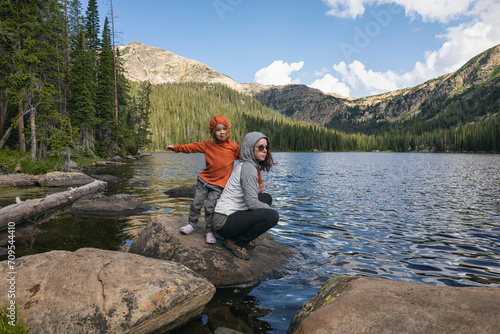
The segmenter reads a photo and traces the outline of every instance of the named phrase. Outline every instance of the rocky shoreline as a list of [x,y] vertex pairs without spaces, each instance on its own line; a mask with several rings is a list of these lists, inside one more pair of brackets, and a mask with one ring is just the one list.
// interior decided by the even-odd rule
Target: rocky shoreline
[[[203,227],[190,236],[179,234],[179,228],[184,222],[182,217],[164,216],[155,217],[134,240],[128,252],[110,251],[93,248],[81,248],[74,252],[56,251],[22,257],[16,260],[16,302],[21,313],[27,316],[33,333],[167,333],[201,315],[217,288],[251,286],[264,279],[281,275],[281,270],[293,256],[295,249],[277,242],[268,233],[258,238],[250,261],[241,260],[233,256],[219,241],[215,246],[204,243]],[[286,334],[313,333],[447,333],[495,333],[500,327],[500,289],[484,287],[450,287],[363,276],[337,276],[325,282],[318,292],[297,311]],[[148,205],[131,196],[119,194],[107,197],[98,192],[70,203],[72,211],[83,214],[111,216],[141,212],[150,209]],[[31,187],[37,184],[46,187],[81,187],[94,182],[104,182],[80,172],[61,173],[57,172],[35,177],[19,174],[0,175],[0,187]],[[7,260],[0,263],[0,291],[9,291],[11,271]],[[171,197],[190,197],[193,188],[188,186],[164,192]],[[235,328],[227,329],[232,333],[243,333]],[[0,299],[5,302],[7,295],[1,294]],[[113,182],[113,177],[109,177],[107,182]]]
[[474,333],[490,334],[497,333],[500,326],[500,289],[484,287],[458,287],[440,286],[373,277],[343,275],[329,279],[320,289],[314,297],[304,304],[296,313],[286,334],[355,333],[423,333],[430,334],[453,333]]
[[[75,252],[57,251],[23,257],[16,261],[15,287],[18,311],[27,316],[31,333],[142,333],[165,332],[183,325],[193,318],[201,314],[205,305],[215,293],[215,287],[205,279],[186,267],[177,263],[153,259],[128,253],[88,248],[82,248]],[[7,271],[10,272],[7,261],[2,261],[0,265],[0,291],[10,291]]]

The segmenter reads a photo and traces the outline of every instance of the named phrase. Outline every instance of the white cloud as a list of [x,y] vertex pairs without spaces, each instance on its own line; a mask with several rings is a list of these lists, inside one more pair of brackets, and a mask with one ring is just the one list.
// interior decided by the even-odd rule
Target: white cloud
[[354,18],[359,15],[360,17],[364,12],[364,3],[373,1],[355,0],[321,0],[326,3],[332,9],[326,13],[329,15],[347,18],[347,17]]
[[368,4],[397,4],[403,6],[407,15],[415,17],[420,16],[423,21],[437,21],[445,23],[454,18],[469,20],[457,26],[448,26],[445,33],[436,37],[444,41],[438,50],[429,50],[422,55],[423,59],[415,63],[413,69],[405,73],[398,73],[388,70],[384,72],[376,72],[365,68],[365,65],[357,60],[352,61],[349,65],[343,62],[334,65],[334,69],[341,75],[341,81],[353,88],[363,90],[375,94],[421,83],[425,81],[457,70],[470,59],[483,51],[496,45],[500,44],[500,25],[498,25],[498,13],[500,13],[500,0],[445,0],[441,1],[429,0],[358,0],[353,2],[341,0],[324,0],[332,10],[327,14],[341,16],[349,14],[352,19],[364,12],[364,6]]
[[291,72],[299,71],[303,67],[304,63],[303,61],[293,63],[289,64],[284,62],[281,60],[277,60],[267,67],[261,69],[255,73],[255,82],[266,85],[284,85],[294,83],[299,83],[301,79],[292,80],[290,76]]
[[472,5],[479,0],[399,0],[379,0],[377,4],[384,4],[391,3],[399,5],[405,8],[406,14],[409,16],[421,16],[423,21],[433,21],[446,22],[459,16],[467,15],[470,7]]
[[327,93],[335,93],[344,96],[349,96],[351,90],[345,84],[341,82],[330,74],[326,74],[323,78],[315,80],[309,87],[315,88]]
[[[455,71],[473,57],[500,42],[499,28],[495,28],[491,25],[484,22],[478,22],[470,25],[462,24],[456,27],[449,27],[445,35],[441,36],[445,41],[439,50],[428,52],[425,57],[425,64],[416,63],[414,71],[416,78],[420,76],[425,77],[429,75],[439,75]],[[421,76],[419,71],[423,71]]]
[[392,71],[382,72],[375,72],[371,70],[366,70],[365,65],[357,60],[348,65],[344,62],[334,65],[334,69],[342,75],[344,81],[354,88],[358,88],[369,91],[371,95],[398,89],[400,83],[406,79]]
[[435,21],[446,22],[453,18],[467,14],[470,7],[481,0],[396,0],[322,0],[330,9],[326,14],[346,18],[355,18],[364,14],[366,5],[373,5],[392,4],[399,5],[405,8],[407,15],[411,16],[420,15],[424,21]]
[[316,70],[313,72],[314,76],[319,76],[317,77],[323,76],[328,73],[330,72],[330,70],[326,68],[322,68],[320,71]]

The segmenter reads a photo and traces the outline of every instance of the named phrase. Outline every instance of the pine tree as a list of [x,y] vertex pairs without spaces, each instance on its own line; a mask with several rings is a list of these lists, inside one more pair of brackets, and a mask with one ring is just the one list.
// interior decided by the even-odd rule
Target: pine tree
[[70,6],[70,21],[69,25],[70,39],[70,59],[71,67],[70,71],[71,75],[70,87],[71,95],[69,103],[69,113],[72,125],[79,130],[79,145],[85,150],[93,152],[94,148],[94,138],[93,133],[96,122],[94,101],[95,99],[95,83],[93,79],[94,65],[91,51],[88,47],[85,35],[85,28],[83,24],[83,18],[81,15],[81,4],[79,0],[73,0]]
[[[43,153],[46,138],[44,134],[46,129],[42,127],[41,131],[37,131],[37,116],[52,112],[58,100],[56,87],[64,86],[64,66],[61,56],[64,49],[62,41],[63,31],[61,5],[57,0],[51,0],[40,2],[32,0],[12,3],[2,2],[2,12],[6,14],[3,27],[8,38],[4,40],[3,49],[10,65],[4,71],[5,78],[4,87],[11,102],[17,104],[18,116],[12,121],[18,125],[19,143],[20,151],[26,151],[24,117],[29,114],[31,133],[30,138],[32,161],[37,157],[37,146],[42,146]],[[37,142],[39,136],[41,141]]]
[[[40,62],[38,69],[38,73],[41,84],[39,103],[37,110],[38,120],[37,124],[38,134],[38,157],[45,160],[45,153],[49,144],[48,141],[54,132],[62,126],[66,112],[66,94],[68,89],[66,79],[69,64],[65,62],[67,45],[64,38],[65,34],[64,20],[62,4],[56,0],[49,0],[41,3],[37,2],[40,21],[39,26],[40,30],[36,31],[36,48],[39,53],[38,58]],[[34,120],[30,123],[34,125]],[[34,148],[32,144],[32,153]]]
[[99,37],[100,29],[99,13],[98,10],[97,0],[89,0],[88,5],[86,11],[85,20],[86,32],[85,34],[88,48],[91,52],[94,65],[94,70],[93,75],[94,81],[97,81],[98,54],[98,52],[100,45]]
[[4,128],[8,126],[8,112],[9,102],[11,102],[10,84],[6,81],[14,71],[12,59],[13,53],[15,49],[16,34],[15,29],[17,25],[15,20],[16,16],[14,10],[15,9],[11,2],[7,1],[0,1],[0,72],[0,137],[4,143],[13,128],[10,128],[4,138]]
[[95,106],[97,113],[97,122],[98,126],[97,131],[97,144],[98,154],[104,156],[109,155],[120,149],[116,140],[119,136],[118,125],[115,120],[114,89],[114,71],[112,50],[110,40],[110,35],[109,22],[106,16],[104,25],[101,44],[101,48],[98,59],[98,80],[96,92],[96,101]]
[[151,107],[150,98],[152,90],[152,86],[150,82],[146,81],[141,83],[139,95],[139,100],[138,113],[136,119],[136,128],[135,128],[137,135],[137,150],[143,149],[149,142],[148,138],[150,134],[149,127],[150,129],[150,109]]

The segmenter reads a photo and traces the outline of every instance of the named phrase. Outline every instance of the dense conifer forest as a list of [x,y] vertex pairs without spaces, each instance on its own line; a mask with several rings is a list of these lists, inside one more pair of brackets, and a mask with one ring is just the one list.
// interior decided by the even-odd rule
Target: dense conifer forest
[[[89,0],[85,13],[79,0],[12,1],[0,0],[0,149],[8,149],[26,153],[33,160],[45,161],[50,156],[77,156],[100,157],[134,154],[142,150],[162,150],[169,144],[179,144],[208,140],[209,121],[214,115],[223,114],[231,121],[231,139],[239,144],[248,131],[260,131],[268,135],[275,151],[369,151],[496,152],[500,151],[500,116],[489,111],[481,121],[456,123],[429,113],[437,107],[427,105],[430,122],[396,124],[368,131],[347,132],[296,121],[266,107],[253,98],[220,84],[198,83],[180,83],[153,85],[147,82],[129,82],[122,66],[119,53],[114,45],[113,23],[106,17],[101,31],[97,0]],[[482,114],[479,96],[486,96],[478,89],[477,96],[466,100],[448,101],[447,107],[459,115],[472,105]],[[489,98],[498,98],[498,89]]]
[[[174,83],[153,86],[150,94],[151,112],[150,110],[152,150],[162,150],[169,144],[183,144],[191,142],[208,140],[209,136],[209,120],[217,114],[224,114],[231,122],[231,139],[239,144],[244,135],[250,131],[259,131],[265,133],[270,139],[274,151],[389,151],[406,152],[423,151],[446,152],[473,152],[482,151],[491,152],[498,151],[500,147],[500,117],[496,115],[474,123],[447,128],[419,126],[401,126],[396,125],[376,134],[347,133],[293,120],[259,103],[253,98],[220,84],[196,83]],[[141,89],[139,84],[132,84],[132,96],[139,96]]]
[[[148,107],[145,97],[134,100],[129,98],[129,86],[120,63],[120,55],[114,50],[112,23],[106,16],[101,32],[97,0],[90,0],[84,14],[80,0],[9,1],[0,0],[0,147],[30,153],[31,160],[44,160],[53,155],[74,154],[105,157],[120,154],[134,154],[147,143],[147,132],[141,125],[147,126],[147,122],[143,122],[144,112]],[[147,93],[147,87],[141,91]]]
[[[360,123],[343,121],[338,117],[334,117],[327,127],[350,133],[360,133],[380,135],[385,134],[405,142],[409,142],[411,151],[418,150],[421,145],[438,151],[467,152],[499,152],[500,148],[500,75],[500,67],[498,67],[492,73],[489,79],[462,92],[453,95],[447,98],[427,99],[419,108],[419,115],[415,117],[406,113],[399,122],[387,122],[382,118]],[[350,114],[373,112],[369,107],[362,111],[355,107],[347,109]],[[402,146],[392,147],[393,150],[399,151],[408,146],[406,144]]]

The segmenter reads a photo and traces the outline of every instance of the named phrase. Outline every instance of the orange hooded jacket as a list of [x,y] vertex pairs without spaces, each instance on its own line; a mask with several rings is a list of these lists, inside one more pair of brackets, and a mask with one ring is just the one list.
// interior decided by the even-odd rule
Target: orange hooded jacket
[[219,115],[212,118],[210,122],[210,133],[212,133],[218,124],[223,124],[227,126],[228,130],[228,136],[225,141],[215,143],[210,140],[204,142],[194,143],[183,145],[174,145],[174,151],[177,153],[204,153],[205,157],[206,167],[199,175],[200,178],[209,183],[224,188],[231,174],[235,160],[239,159],[240,151],[240,147],[235,143],[230,141],[229,138],[230,128],[228,120],[223,115]]

